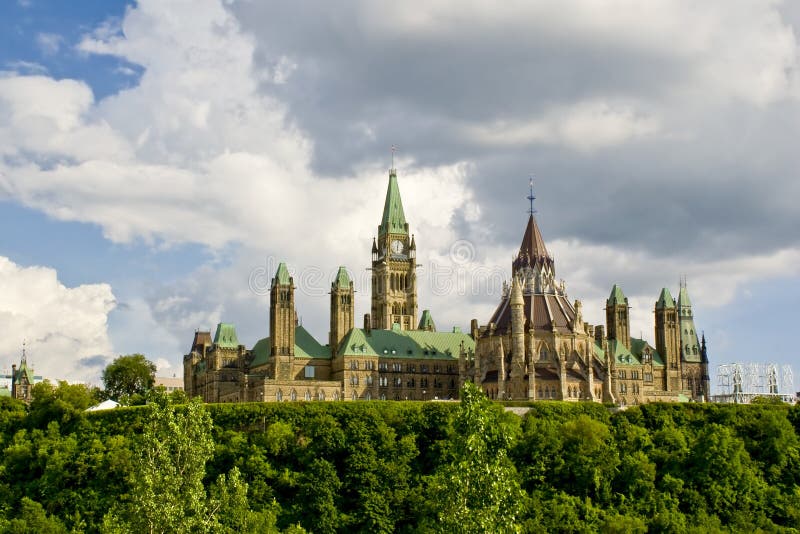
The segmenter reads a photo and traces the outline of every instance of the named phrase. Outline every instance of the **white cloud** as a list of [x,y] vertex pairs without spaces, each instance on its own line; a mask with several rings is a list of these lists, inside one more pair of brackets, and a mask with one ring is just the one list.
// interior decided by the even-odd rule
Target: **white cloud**
[[538,144],[549,144],[564,145],[582,151],[589,151],[625,143],[637,138],[657,134],[660,122],[657,118],[637,110],[633,105],[621,103],[617,104],[603,101],[586,101],[568,106],[557,106],[545,112],[543,117],[525,122],[515,121],[500,121],[487,125],[470,126],[466,129],[467,137],[474,141],[488,145],[507,146]]
[[63,39],[62,35],[51,33],[41,32],[36,35],[36,41],[37,45],[43,54],[47,56],[53,55],[59,52]]
[[[59,281],[55,270],[40,266],[23,267],[4,257],[0,257],[0,351],[7,356],[3,366],[13,363],[19,364],[19,354],[24,339],[29,343],[28,360],[37,374],[56,379],[83,380],[96,380],[98,375],[97,357],[112,353],[107,328],[108,315],[117,304],[109,284],[94,284],[68,288]],[[94,365],[83,365],[81,359],[91,359]]]

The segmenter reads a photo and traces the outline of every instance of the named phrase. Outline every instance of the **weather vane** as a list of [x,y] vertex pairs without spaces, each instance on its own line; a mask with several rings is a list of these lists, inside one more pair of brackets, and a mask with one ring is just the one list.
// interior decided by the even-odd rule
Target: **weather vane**
[[537,212],[534,208],[534,201],[536,197],[534,196],[533,191],[533,178],[531,175],[529,184],[530,188],[530,192],[528,197],[526,198],[529,200],[530,204],[529,214],[532,215]]

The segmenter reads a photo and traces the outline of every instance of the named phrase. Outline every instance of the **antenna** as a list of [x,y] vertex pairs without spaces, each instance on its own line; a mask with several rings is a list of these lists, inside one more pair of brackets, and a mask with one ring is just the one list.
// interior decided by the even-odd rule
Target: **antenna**
[[529,214],[532,215],[537,212],[534,208],[534,201],[536,197],[534,196],[533,189],[533,178],[531,175],[529,184],[530,188],[530,192],[528,197],[526,198],[529,200],[530,204]]

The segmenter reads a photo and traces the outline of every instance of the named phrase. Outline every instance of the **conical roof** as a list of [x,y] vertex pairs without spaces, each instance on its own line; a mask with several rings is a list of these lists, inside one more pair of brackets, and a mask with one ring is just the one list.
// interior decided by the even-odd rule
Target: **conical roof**
[[687,289],[685,285],[682,285],[679,292],[678,303],[678,307],[691,307],[691,302],[689,298]]
[[340,266],[335,279],[332,285],[334,288],[343,289],[349,289],[351,281],[349,274],[344,266]]
[[405,218],[395,170],[390,170],[389,180],[382,219],[379,228],[379,235],[383,235],[388,233],[403,234],[407,234],[407,223]]
[[546,248],[544,240],[535,218],[531,213],[522,241],[517,258],[514,262],[514,270],[519,267],[524,266],[532,266],[536,264],[548,263],[552,265],[553,261]]
[[291,281],[289,273],[285,263],[281,262],[279,265],[275,275],[273,279],[273,285],[287,285],[291,283]]
[[656,304],[656,309],[665,309],[674,308],[675,304],[670,292],[667,288],[662,288],[659,298]]
[[627,304],[627,300],[623,293],[621,289],[618,285],[614,284],[610,295],[607,302],[607,306],[612,306],[622,304]]
[[431,314],[429,310],[424,309],[418,326],[418,330],[423,330],[427,331],[436,332],[436,327]]

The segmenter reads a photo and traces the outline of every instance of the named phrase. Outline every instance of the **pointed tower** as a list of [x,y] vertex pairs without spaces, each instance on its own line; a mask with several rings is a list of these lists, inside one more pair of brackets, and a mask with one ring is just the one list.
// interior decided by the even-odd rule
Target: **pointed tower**
[[615,284],[607,301],[606,306],[606,322],[608,339],[613,339],[622,343],[630,352],[631,346],[629,311],[628,300],[623,293],[620,287]]
[[416,246],[413,236],[409,236],[409,226],[405,218],[397,180],[396,171],[391,169],[382,219],[378,227],[378,235],[373,244],[372,263],[372,291],[371,308],[372,326],[376,329],[391,329],[396,322],[404,330],[412,330],[417,323]]
[[707,379],[707,365],[703,366],[703,347],[699,340],[694,322],[692,307],[685,280],[681,280],[678,302],[679,330],[681,363],[683,374],[683,388],[689,390],[694,400],[708,399],[708,392],[704,384]]
[[511,313],[511,352],[510,383],[507,388],[507,394],[512,398],[522,399],[526,397],[528,388],[524,382],[525,372],[525,321],[524,300],[520,280],[515,276],[512,282],[510,301]]
[[679,326],[675,301],[667,288],[663,288],[655,307],[655,327],[656,349],[663,359],[665,367],[664,374],[664,390],[678,392],[681,388],[681,370],[679,354],[680,339],[678,330]]
[[540,293],[555,293],[559,291],[555,279],[554,260],[547,250],[535,216],[536,211],[533,206],[534,197],[532,183],[529,197],[530,203],[529,218],[520,248],[516,258],[512,264],[512,271],[513,275],[522,277],[523,289],[526,294],[533,292]]
[[270,302],[270,345],[272,360],[272,369],[274,378],[278,380],[290,380],[293,375],[292,371],[294,356],[296,317],[293,279],[289,274],[286,264],[281,262],[271,283]]
[[330,324],[329,343],[333,357],[336,357],[339,345],[346,334],[352,330],[354,326],[354,288],[353,283],[345,267],[340,266],[336,277],[331,284]]
[[417,329],[423,331],[436,332],[436,328],[430,311],[426,309],[423,312]]
[[28,367],[26,348],[26,342],[23,341],[22,355],[19,368],[17,369],[16,365],[12,365],[12,373],[11,396],[29,404],[32,399],[32,389],[34,382],[33,370]]

